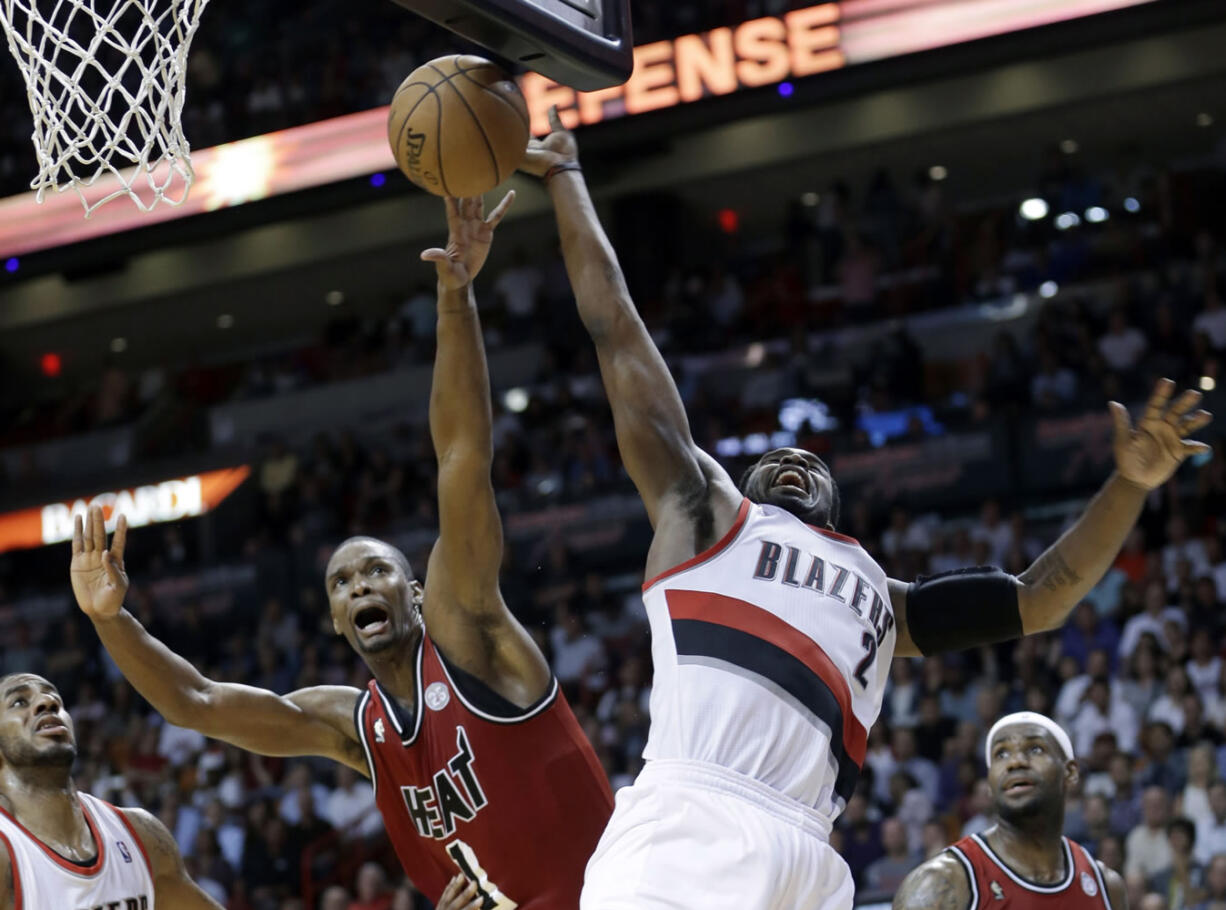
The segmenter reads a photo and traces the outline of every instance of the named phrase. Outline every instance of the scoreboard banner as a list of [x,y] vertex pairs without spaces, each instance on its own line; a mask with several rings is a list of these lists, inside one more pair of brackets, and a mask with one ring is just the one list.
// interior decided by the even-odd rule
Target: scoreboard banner
[[126,515],[129,526],[136,527],[200,516],[216,507],[238,488],[252,471],[247,464],[169,480],[154,484],[103,492],[71,501],[50,503],[43,506],[0,514],[0,552],[34,548],[66,541],[72,538],[75,517],[95,505],[102,507],[108,533],[114,531],[120,514]]
[[[779,17],[763,17],[731,26],[635,47],[633,72],[626,84],[586,94],[531,72],[519,80],[530,111],[533,133],[546,133],[548,107],[556,105],[568,128],[643,113],[860,64],[1149,3],[1157,0],[846,0],[794,10]],[[386,138],[387,106],[192,152],[197,181],[184,205],[143,213],[128,205],[111,203],[84,220],[76,194],[49,194],[40,206],[33,192],[0,199],[0,259],[12,257],[393,169],[395,165]],[[110,193],[116,186],[104,178],[84,193],[91,202]]]

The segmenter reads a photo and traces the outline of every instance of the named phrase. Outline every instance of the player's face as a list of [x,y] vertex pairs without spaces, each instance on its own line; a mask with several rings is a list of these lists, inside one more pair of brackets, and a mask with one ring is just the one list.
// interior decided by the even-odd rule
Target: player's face
[[751,501],[778,506],[790,512],[808,523],[821,527],[829,526],[833,501],[833,488],[831,476],[825,464],[815,455],[799,448],[780,448],[765,454],[755,466],[746,483],[744,492]]
[[360,654],[374,654],[412,641],[421,631],[421,585],[414,579],[407,577],[401,561],[390,546],[374,541],[360,541],[345,544],[333,554],[326,572],[326,585],[334,627]]
[[75,731],[71,720],[55,687],[46,680],[33,674],[14,674],[0,679],[0,688],[3,700],[0,704],[0,756],[6,764],[15,767],[50,767],[71,768],[76,756]]
[[1062,806],[1068,786],[1075,782],[1077,777],[1076,766],[1065,758],[1059,746],[1044,728],[1035,724],[1016,724],[999,731],[992,743],[988,782],[996,812],[1003,820],[1012,821],[1055,812]]

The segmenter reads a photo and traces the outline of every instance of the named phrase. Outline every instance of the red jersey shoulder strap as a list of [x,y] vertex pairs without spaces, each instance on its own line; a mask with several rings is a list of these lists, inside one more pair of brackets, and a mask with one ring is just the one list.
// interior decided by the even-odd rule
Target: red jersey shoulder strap
[[979,852],[977,847],[968,838],[965,838],[946,848],[946,852],[955,857],[963,868],[966,874],[970,888],[970,899],[966,910],[978,910],[980,903],[979,877],[974,863],[968,853],[968,849]]
[[[1071,846],[1079,876],[1083,876],[1096,883],[1098,893],[1101,897],[1103,907],[1107,910],[1114,910],[1112,905],[1102,869],[1099,864],[1084,846],[1076,842],[1066,839],[1067,843]],[[1086,886],[1089,881],[1083,880],[1081,889],[1089,895],[1089,890]]]

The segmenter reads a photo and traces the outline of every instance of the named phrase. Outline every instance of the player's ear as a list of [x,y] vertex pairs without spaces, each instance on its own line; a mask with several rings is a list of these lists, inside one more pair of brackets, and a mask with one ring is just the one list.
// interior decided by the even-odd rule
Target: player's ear
[[1080,780],[1080,774],[1078,765],[1075,760],[1070,760],[1066,763],[1065,778],[1066,787],[1070,789],[1075,788]]
[[424,588],[419,580],[414,579],[409,583],[412,601],[416,606],[421,607],[424,599]]

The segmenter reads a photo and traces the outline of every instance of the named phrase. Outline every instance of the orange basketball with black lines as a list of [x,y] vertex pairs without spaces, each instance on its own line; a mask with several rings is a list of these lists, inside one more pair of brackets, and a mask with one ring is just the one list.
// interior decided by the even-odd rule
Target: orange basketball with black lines
[[412,182],[431,193],[442,196],[475,196],[489,191],[509,177],[524,160],[529,138],[529,116],[523,94],[508,74],[490,61],[471,55],[449,55],[432,60],[413,71],[399,87],[391,103],[388,126],[389,141],[399,167]]

